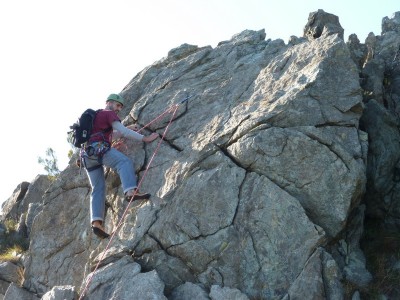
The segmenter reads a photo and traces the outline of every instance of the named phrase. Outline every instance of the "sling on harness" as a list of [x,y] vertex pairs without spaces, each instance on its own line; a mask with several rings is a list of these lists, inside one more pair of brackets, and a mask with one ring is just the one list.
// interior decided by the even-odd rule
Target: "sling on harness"
[[112,130],[112,127],[111,127],[99,132],[91,135],[88,140],[92,137],[97,135],[101,135],[104,141],[99,141],[90,143],[89,141],[84,144],[80,151],[80,166],[83,165],[88,172],[95,170],[102,167],[102,157],[111,147],[110,143],[105,141],[104,137],[104,133]]
[[88,172],[90,172],[97,169],[102,167],[102,159],[105,153],[110,150],[111,146],[108,142],[102,141],[100,142],[95,142],[85,146],[81,151],[80,154],[81,161],[82,161],[85,168]]

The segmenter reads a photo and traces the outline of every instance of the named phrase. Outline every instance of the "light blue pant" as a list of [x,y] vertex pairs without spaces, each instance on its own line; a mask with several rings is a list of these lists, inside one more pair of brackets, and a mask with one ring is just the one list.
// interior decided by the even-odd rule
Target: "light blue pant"
[[[102,162],[104,166],[110,167],[115,170],[116,170],[120,177],[124,193],[137,187],[136,177],[132,160],[114,148],[112,148],[104,154]],[[100,221],[104,221],[105,207],[106,185],[103,167],[87,172],[92,189],[90,203],[91,222],[99,220]]]

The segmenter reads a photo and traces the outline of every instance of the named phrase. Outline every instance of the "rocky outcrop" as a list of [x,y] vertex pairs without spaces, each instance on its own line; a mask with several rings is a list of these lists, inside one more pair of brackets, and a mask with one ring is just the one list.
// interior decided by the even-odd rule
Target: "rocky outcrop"
[[382,22],[382,36],[369,35],[366,53],[364,53],[365,60],[358,65],[362,75],[361,85],[364,91],[366,106],[361,121],[361,126],[369,135],[368,171],[367,175],[370,183],[366,194],[367,210],[368,215],[381,219],[386,225],[398,231],[400,227],[400,137],[399,131],[400,101],[400,12],[396,12],[391,20],[386,16]]
[[45,192],[49,187],[51,183],[51,179],[45,175],[38,175],[31,183],[23,182],[17,186],[17,187],[10,198],[2,204],[2,218],[6,220],[13,220],[20,223],[19,230],[21,233],[27,235],[30,230],[33,220],[37,213],[37,210],[40,206],[42,202],[42,198]]
[[332,14],[326,13],[324,10],[320,9],[318,11],[310,13],[307,24],[304,29],[304,36],[305,36],[311,39],[316,39],[320,37],[324,34],[337,34],[342,40],[343,38],[344,30],[340,24],[338,16]]
[[20,203],[25,196],[29,186],[29,182],[23,182],[17,186],[10,198],[5,201],[2,205],[2,214],[4,217],[4,219],[12,219],[16,221],[19,220],[20,212],[18,209]]
[[[357,65],[360,71],[365,107],[360,123],[360,128],[368,133],[369,143],[367,173],[368,183],[366,193],[364,198],[367,230],[365,236],[361,241],[368,250],[372,245],[376,244],[377,253],[370,255],[370,265],[376,265],[381,269],[389,270],[385,278],[396,277],[398,273],[393,267],[400,260],[393,255],[399,248],[398,234],[400,227],[400,163],[400,137],[399,133],[400,117],[400,12],[396,12],[391,18],[385,17],[382,21],[382,33],[379,37],[370,32],[363,46],[358,44],[358,54],[353,54],[353,58],[358,56]],[[395,299],[400,297],[400,289],[397,283],[388,284],[386,297]],[[365,273],[357,272],[355,267],[352,278],[358,278],[358,282],[368,283]],[[365,264],[366,259],[358,249],[356,265]],[[388,254],[388,249],[392,249]]]
[[[49,187],[39,205],[28,209],[38,212],[33,219],[26,218],[30,239],[29,253],[24,261],[25,273],[23,288],[46,299],[73,298],[76,292],[86,299],[148,299],[343,299],[346,291],[343,282],[359,289],[367,287],[372,277],[366,266],[366,259],[360,245],[363,234],[365,213],[391,212],[391,224],[396,224],[395,179],[389,184],[381,181],[381,176],[390,176],[397,165],[397,153],[378,154],[384,145],[396,152],[396,140],[388,139],[398,135],[397,120],[393,110],[397,97],[387,98],[386,90],[379,94],[379,74],[368,70],[380,70],[381,64],[390,54],[386,46],[400,38],[389,18],[384,21],[391,33],[389,38],[379,37],[363,46],[353,34],[347,44],[343,41],[343,30],[337,17],[321,10],[311,13],[302,38],[292,37],[287,45],[281,40],[265,40],[265,32],[246,30],[221,43],[215,48],[184,45],[170,51],[167,56],[148,67],[131,80],[121,93],[127,101],[123,111],[125,124],[138,123],[148,132],[159,132],[164,142],[148,144],[126,142],[125,153],[134,160],[140,180],[140,188],[151,193],[152,199],[128,204],[124,199],[118,175],[107,169],[107,230],[115,233],[110,240],[99,241],[89,230],[89,202],[90,186],[86,177],[72,162]],[[379,197],[393,196],[380,203]]]

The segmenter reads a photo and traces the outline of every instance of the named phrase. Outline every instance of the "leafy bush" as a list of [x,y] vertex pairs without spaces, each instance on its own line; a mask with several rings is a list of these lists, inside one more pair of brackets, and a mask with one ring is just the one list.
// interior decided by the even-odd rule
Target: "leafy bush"
[[59,175],[60,171],[58,167],[58,160],[56,156],[55,152],[52,148],[48,148],[46,151],[46,158],[38,157],[38,163],[42,165],[50,178],[58,177],[56,176]]
[[16,230],[18,224],[13,220],[4,220],[5,231],[0,241],[0,261],[13,261],[18,260],[16,254],[20,254],[28,250],[29,246],[29,240],[19,234]]

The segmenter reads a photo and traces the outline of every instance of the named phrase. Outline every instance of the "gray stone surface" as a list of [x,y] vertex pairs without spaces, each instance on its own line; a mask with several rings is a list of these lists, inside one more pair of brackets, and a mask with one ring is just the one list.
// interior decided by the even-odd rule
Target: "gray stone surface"
[[171,300],[184,300],[188,299],[197,300],[207,300],[211,299],[208,296],[208,295],[204,289],[197,285],[190,282],[187,282],[183,284],[174,289],[169,298]]
[[211,288],[210,293],[210,298],[213,300],[248,300],[249,298],[244,294],[239,291],[241,290],[226,287],[222,287],[217,285],[213,285]]
[[10,283],[12,282],[15,283],[20,283],[21,281],[23,272],[22,268],[11,262],[0,262],[0,279],[4,280]]
[[56,286],[42,296],[41,300],[76,300],[78,299],[78,295],[76,291],[74,286]]
[[86,290],[85,289],[86,281],[84,286],[82,286],[81,291],[86,291],[85,294],[85,299],[143,299],[166,300],[167,298],[163,295],[164,285],[158,276],[156,271],[152,271],[144,273],[140,273],[141,268],[138,264],[134,262],[132,258],[128,256],[124,256],[115,263],[111,263],[97,271],[88,275],[87,280],[90,280],[90,284]]
[[4,297],[4,300],[17,300],[15,299],[22,300],[36,300],[41,299],[35,295],[36,294],[31,293],[25,289],[24,289],[20,287],[14,283],[11,283],[8,288]]

